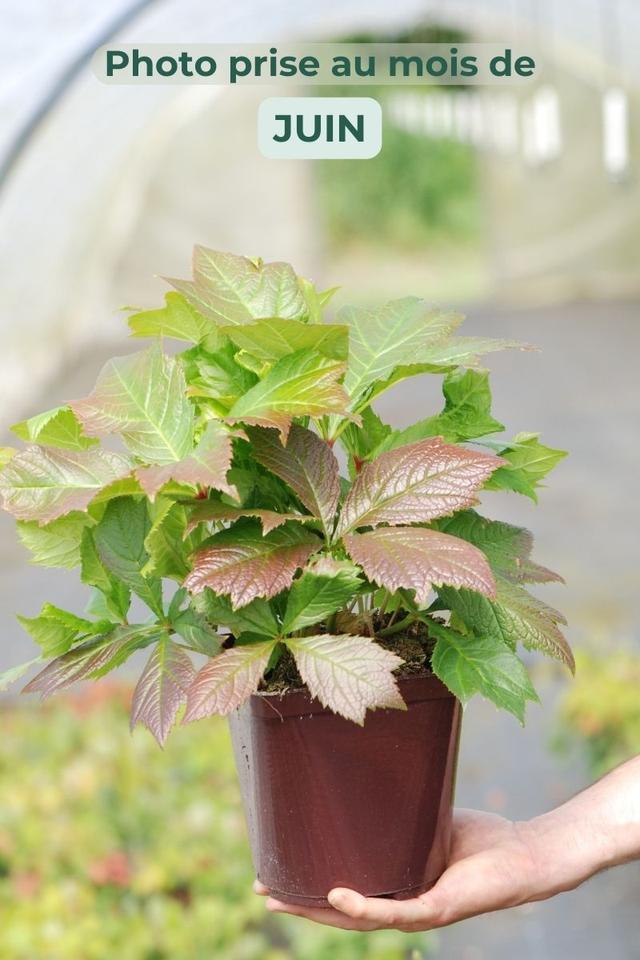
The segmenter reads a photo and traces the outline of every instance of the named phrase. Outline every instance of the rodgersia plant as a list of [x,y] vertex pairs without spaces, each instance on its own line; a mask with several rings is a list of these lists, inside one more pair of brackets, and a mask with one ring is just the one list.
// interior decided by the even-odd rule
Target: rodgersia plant
[[[331,710],[361,724],[368,709],[404,706],[395,680],[407,642],[463,702],[478,692],[523,719],[526,702],[537,698],[516,648],[537,648],[573,667],[572,654],[558,627],[563,617],[529,593],[525,585],[560,579],[531,560],[532,536],[525,530],[483,517],[474,510],[483,489],[510,489],[536,499],[536,487],[563,454],[542,445],[533,433],[500,444],[484,439],[505,429],[492,417],[488,373],[474,368],[482,354],[518,344],[453,335],[462,318],[409,296],[375,308],[343,307],[332,324],[322,317],[333,291],[320,293],[290,267],[196,248],[193,281],[174,281],[163,308],[137,313],[128,320],[133,336],[152,339],[147,349],[107,362],[91,395],[14,425],[14,432],[30,444],[21,450],[5,449],[0,484],[4,507],[18,519],[18,534],[38,565],[76,569],[93,594],[83,615],[46,603],[37,617],[19,617],[48,663],[24,689],[47,696],[82,679],[102,677],[144,647],[150,652],[133,697],[132,723],[143,723],[163,742],[184,703],[186,721],[234,710],[264,682],[291,675]],[[402,430],[391,429],[374,411],[375,398],[401,380],[422,374],[443,376],[444,408]],[[130,604],[135,593],[150,615],[131,623]],[[191,346],[174,356],[163,349],[164,338],[186,341]],[[3,683],[19,678],[36,660],[5,673]],[[335,445],[346,453],[348,477],[340,475]]]

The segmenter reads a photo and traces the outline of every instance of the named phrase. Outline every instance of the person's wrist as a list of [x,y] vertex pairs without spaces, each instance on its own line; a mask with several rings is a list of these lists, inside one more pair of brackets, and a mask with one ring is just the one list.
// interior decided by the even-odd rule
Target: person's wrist
[[570,811],[560,808],[517,825],[519,833],[526,845],[533,867],[532,888],[532,899],[542,899],[574,888],[609,865],[614,852],[614,846],[610,837],[600,831],[589,819],[571,815]]
[[556,816],[571,824],[585,839],[586,852],[590,858],[591,874],[627,862],[640,856],[640,757],[612,771],[607,776],[554,812]]

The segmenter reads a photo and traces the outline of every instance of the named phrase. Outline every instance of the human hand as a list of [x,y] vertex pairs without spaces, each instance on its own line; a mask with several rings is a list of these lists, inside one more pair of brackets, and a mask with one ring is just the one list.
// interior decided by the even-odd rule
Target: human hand
[[496,815],[468,810],[457,810],[454,815],[451,850],[446,871],[431,890],[413,899],[367,898],[352,890],[337,887],[328,894],[331,909],[286,904],[270,897],[268,889],[257,880],[254,886],[255,892],[267,897],[266,908],[275,913],[287,913],[339,928],[363,931],[391,928],[407,932],[421,931],[448,925],[473,916],[547,898],[576,886],[598,869],[600,865],[580,838],[570,817],[562,809],[528,822],[515,823]]

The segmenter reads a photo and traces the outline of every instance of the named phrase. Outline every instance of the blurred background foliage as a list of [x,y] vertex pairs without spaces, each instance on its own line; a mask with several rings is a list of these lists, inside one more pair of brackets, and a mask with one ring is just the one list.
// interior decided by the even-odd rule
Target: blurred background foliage
[[556,741],[558,747],[565,752],[574,745],[583,750],[594,775],[602,775],[616,765],[640,753],[640,655],[632,649],[612,649],[606,657],[601,651],[579,650],[577,656],[576,682],[568,687],[560,710],[561,730]]
[[383,133],[385,148],[375,159],[363,161],[324,161],[317,164],[318,204],[329,241],[334,248],[355,244],[378,248],[394,248],[397,253],[437,245],[473,244],[477,242],[480,229],[481,215],[477,183],[478,169],[476,152],[468,145],[449,140],[428,139],[399,129],[387,122]]
[[415,960],[425,956],[425,935],[411,937],[388,931],[367,935],[334,930],[266,913],[263,900],[252,893],[252,871],[226,723],[219,719],[176,730],[163,752],[144,730],[129,735],[127,717],[130,687],[105,682],[73,698],[62,698],[43,707],[35,702],[4,706],[1,713],[0,780],[3,786],[0,812],[0,960],[197,960]]
[[[383,149],[373,160],[321,161],[314,165],[317,192],[316,201],[329,247],[336,252],[350,245],[387,249],[401,254],[414,250],[426,251],[445,245],[450,256],[460,255],[460,244],[471,246],[480,242],[482,217],[478,154],[472,145],[449,138],[438,139],[398,128],[389,118],[384,99],[392,88],[372,85],[365,88],[334,86],[323,91],[326,96],[370,96],[383,103]],[[360,32],[338,40],[349,43],[462,43],[468,38],[465,32],[430,23],[418,23],[401,32],[380,34]],[[463,88],[446,86],[426,88],[426,95],[438,97],[440,89],[459,93]]]

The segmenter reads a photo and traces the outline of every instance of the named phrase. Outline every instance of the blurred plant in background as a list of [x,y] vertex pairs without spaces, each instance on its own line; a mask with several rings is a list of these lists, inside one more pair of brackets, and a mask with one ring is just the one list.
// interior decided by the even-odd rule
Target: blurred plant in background
[[0,745],[0,960],[160,960],[334,960],[417,960],[425,955],[425,935],[410,936],[388,931],[365,935],[314,926],[296,919],[270,916],[251,889],[253,877],[226,723],[214,720],[178,730],[164,752],[142,730],[130,737],[125,717],[131,693],[127,686],[110,684],[50,705],[6,703],[2,710],[3,735]]
[[557,745],[564,750],[577,743],[585,749],[590,768],[594,775],[600,775],[640,752],[640,654],[631,650],[611,651],[606,655],[579,650],[577,654],[576,682],[568,687],[561,708],[560,714],[562,729],[557,738]]
[[[409,284],[415,275],[424,287],[426,267],[436,299],[477,297],[485,280],[481,254],[484,216],[478,151],[470,144],[450,138],[436,138],[398,128],[384,104],[391,87],[369,85],[362,87],[348,86],[314,90],[314,95],[376,97],[383,105],[383,151],[372,160],[319,161],[314,164],[315,204],[323,229],[329,259],[341,265],[335,268],[347,276],[350,269],[359,269],[359,259],[369,264],[368,282],[376,272],[371,270],[371,258],[384,262],[384,275],[406,276]],[[433,24],[420,24],[396,34],[360,33],[339,39],[342,43],[462,43],[466,38],[462,32]],[[464,87],[423,85],[418,88],[425,96],[438,101],[443,91],[457,95]]]
[[[317,202],[331,246],[338,246],[356,243],[405,251],[436,243],[477,242],[479,238],[481,214],[477,153],[470,145],[448,140],[436,140],[402,131],[385,118],[383,133],[384,150],[374,159],[363,161],[322,161],[315,166],[318,191]],[[452,30],[432,24],[419,24],[397,35],[361,33],[347,37],[345,42],[360,43],[390,42],[403,43],[461,43],[465,39],[459,30]],[[331,96],[371,96],[384,101],[387,90],[384,86],[350,87],[338,88],[334,86],[325,92]],[[437,97],[440,89],[456,91],[459,87],[429,87],[430,96]]]
[[478,187],[477,154],[471,146],[450,140],[434,140],[412,134],[385,122],[383,132],[384,150],[374,159],[363,161],[323,161],[317,164],[318,203],[330,243],[338,247],[350,244],[394,248],[395,252],[417,249],[424,245],[463,242],[470,245],[478,240],[480,228],[480,195]]

